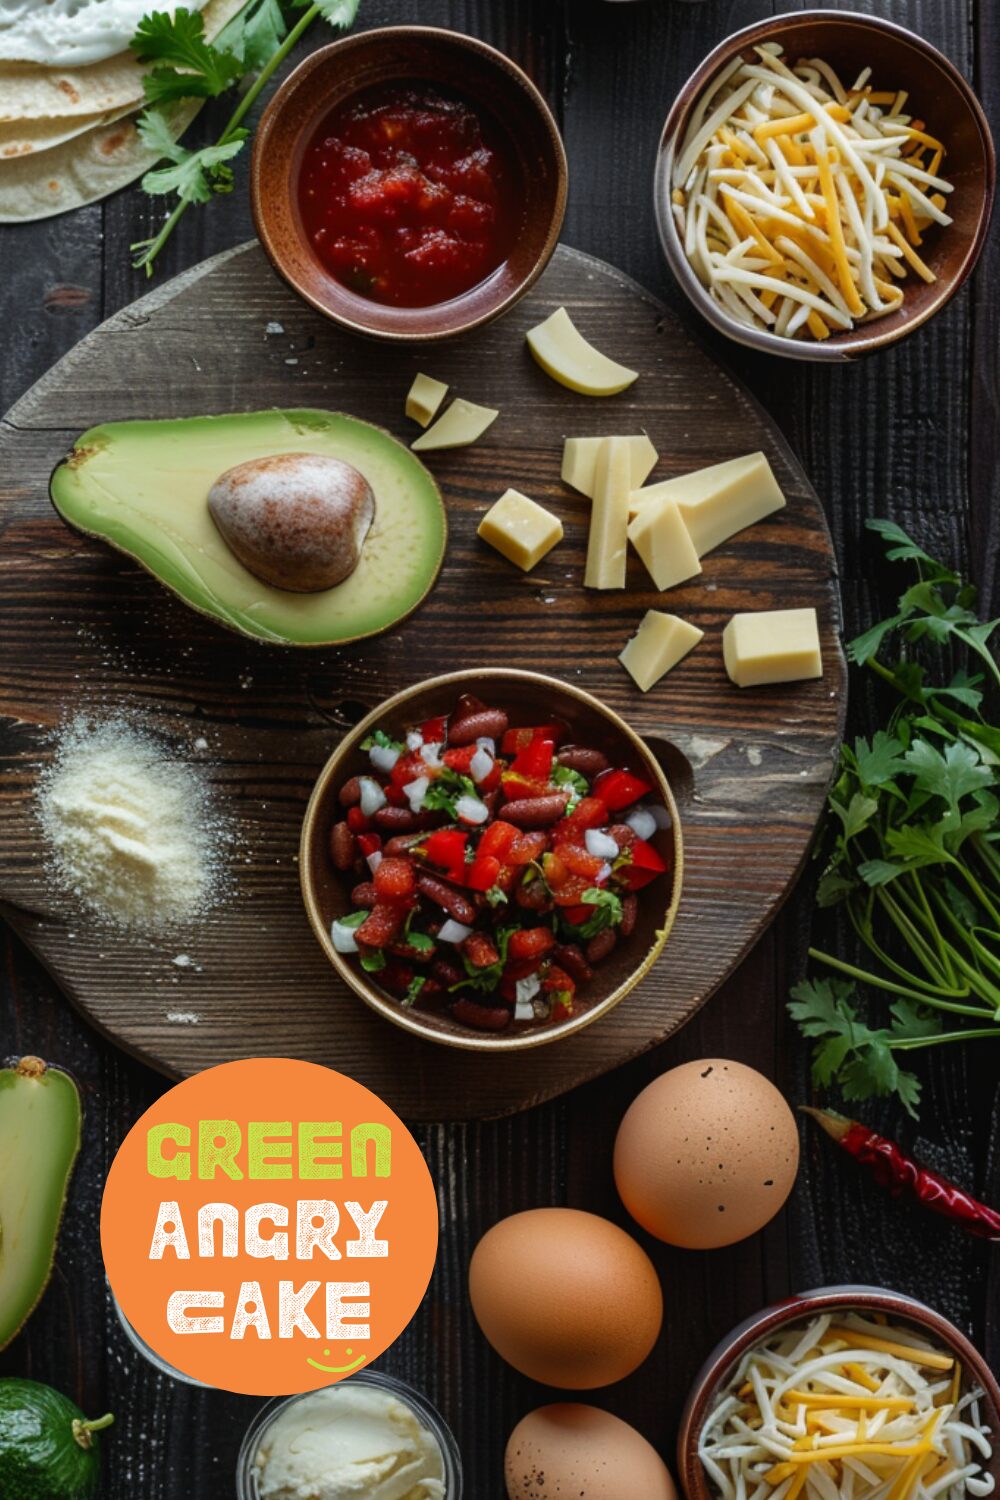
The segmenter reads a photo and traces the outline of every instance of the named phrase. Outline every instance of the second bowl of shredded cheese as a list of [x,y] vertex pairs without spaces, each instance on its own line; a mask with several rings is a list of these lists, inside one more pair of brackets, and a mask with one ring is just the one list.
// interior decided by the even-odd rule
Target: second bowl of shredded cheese
[[[889,342],[927,319],[961,283],[981,249],[991,205],[995,165],[988,127],[972,90],[941,54],[912,34],[875,18],[806,12],[753,27],[723,43],[686,85],[666,125],[657,166],[656,209],[663,247],[687,294],[718,328],[743,342],[800,358],[839,359]],[[935,88],[927,88],[926,67],[935,61]],[[826,41],[829,53],[807,50]]]

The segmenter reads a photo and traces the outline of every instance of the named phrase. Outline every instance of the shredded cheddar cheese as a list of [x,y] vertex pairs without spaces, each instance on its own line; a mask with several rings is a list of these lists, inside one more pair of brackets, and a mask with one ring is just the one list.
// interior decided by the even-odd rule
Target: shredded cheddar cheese
[[951,1355],[932,1348],[916,1332],[852,1313],[835,1323],[829,1314],[785,1330],[747,1351],[718,1398],[699,1437],[699,1457],[721,1500],[939,1500],[981,1500],[992,1493],[995,1482],[984,1466],[991,1459],[990,1432],[981,1419],[982,1390],[973,1387],[962,1392],[962,1369]]
[[934,270],[918,252],[929,225],[952,223],[944,208],[954,185],[939,175],[947,147],[904,109],[907,93],[871,89],[868,69],[847,89],[826,61],[811,57],[790,68],[775,43],[755,48],[756,62],[735,59],[698,102],[674,164],[670,202],[688,260],[714,300],[740,322],[785,336],[820,339],[899,309],[906,289],[895,284],[912,274],[929,283],[935,280]]

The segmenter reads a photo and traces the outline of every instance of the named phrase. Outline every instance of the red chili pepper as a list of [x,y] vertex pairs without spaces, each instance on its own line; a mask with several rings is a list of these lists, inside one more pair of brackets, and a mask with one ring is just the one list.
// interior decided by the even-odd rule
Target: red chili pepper
[[449,877],[457,883],[464,883],[466,871],[465,853],[468,835],[455,829],[443,829],[432,832],[424,842],[423,849],[427,859],[444,870]]
[[376,833],[360,833],[358,837],[358,847],[362,856],[366,858],[372,854],[381,850],[382,846],[382,837]]
[[616,871],[616,876],[626,888],[633,891],[642,888],[666,870],[666,863],[653,846],[641,839],[636,838],[630,847],[631,862]]
[[804,1107],[804,1112],[810,1115],[838,1145],[868,1170],[875,1182],[895,1196],[911,1197],[927,1208],[959,1223],[972,1234],[991,1240],[1000,1240],[1000,1211],[983,1204],[957,1185],[914,1159],[894,1141],[871,1130],[860,1122],[850,1120],[833,1112]]
[[485,855],[480,852],[469,868],[467,876],[467,884],[473,890],[485,892],[492,888],[496,882],[500,871],[500,861],[494,856],[489,854]]
[[593,783],[592,791],[593,795],[600,798],[611,811],[617,811],[629,806],[652,791],[651,784],[625,770],[612,768],[600,774]]
[[499,820],[487,826],[479,841],[476,857],[493,856],[502,862],[519,836],[519,831],[512,825]]
[[510,768],[511,774],[532,781],[547,783],[551,772],[555,747],[553,739],[536,738],[518,752]]
[[444,742],[446,735],[447,716],[439,716],[426,721],[421,727],[420,732],[425,744],[440,744]]

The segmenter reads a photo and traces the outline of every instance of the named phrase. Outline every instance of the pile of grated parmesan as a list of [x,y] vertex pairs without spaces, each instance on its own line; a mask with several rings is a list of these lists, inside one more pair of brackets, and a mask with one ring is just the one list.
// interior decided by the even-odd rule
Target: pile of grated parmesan
[[204,771],[172,758],[158,741],[120,717],[99,721],[79,717],[62,729],[52,761],[39,780],[37,810],[55,882],[95,914],[116,925],[134,929],[165,929],[198,917],[220,897],[223,852],[228,838],[226,827],[214,810]]

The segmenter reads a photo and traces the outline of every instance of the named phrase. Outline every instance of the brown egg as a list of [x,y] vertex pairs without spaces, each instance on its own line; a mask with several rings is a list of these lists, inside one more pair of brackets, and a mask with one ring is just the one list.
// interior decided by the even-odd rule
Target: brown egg
[[708,1249],[734,1243],[756,1232],[779,1211],[792,1189],[799,1162],[799,1140],[795,1119],[783,1096],[764,1075],[736,1061],[708,1059],[682,1065],[657,1078],[634,1101],[619,1127],[614,1156],[614,1174],[623,1203],[639,1224],[663,1241],[687,1248]]
[[655,1268],[641,1247],[619,1227],[595,1215],[564,1207],[522,1212],[500,1221],[482,1237],[473,1255],[469,1275],[470,1299],[481,1329],[495,1350],[518,1371],[538,1382],[569,1389],[589,1389],[618,1381],[632,1372],[650,1353],[662,1324],[662,1295]]
[[512,1432],[505,1453],[505,1480],[509,1500],[642,1500],[677,1500],[675,1487],[668,1470],[654,1448],[632,1427],[612,1414],[585,1404],[560,1404],[543,1407],[526,1415]]
[[250,572],[272,586],[295,592],[315,592],[335,586],[355,570],[376,509],[373,492],[364,476],[351,465],[331,457],[305,453],[267,455],[235,466],[221,474],[209,490],[208,507],[220,533],[234,555]]

